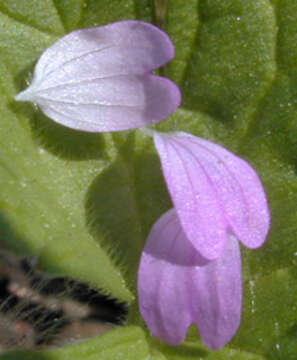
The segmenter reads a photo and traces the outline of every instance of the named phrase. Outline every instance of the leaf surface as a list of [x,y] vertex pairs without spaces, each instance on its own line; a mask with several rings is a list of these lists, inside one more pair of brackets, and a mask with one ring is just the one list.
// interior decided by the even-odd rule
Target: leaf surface
[[[209,352],[198,340],[196,330],[191,329],[186,343],[178,347],[169,347],[143,335],[143,331],[135,327],[135,342],[121,343],[121,338],[131,328],[111,332],[111,343],[101,341],[107,352],[84,354],[82,349],[100,347],[101,339],[77,346],[76,354],[81,359],[116,359],[112,341],[119,342],[118,359],[144,359],[209,359],[268,360],[279,359],[294,360],[296,355],[297,301],[296,272],[297,262],[297,216],[296,211],[297,191],[297,89],[297,5],[295,0],[202,0],[198,1],[169,1],[166,28],[176,46],[176,57],[163,72],[179,84],[183,93],[183,105],[176,113],[156,127],[163,131],[173,130],[186,131],[220,144],[246,159],[258,172],[265,186],[271,209],[272,219],[270,235],[265,245],[257,251],[242,249],[245,285],[243,319],[239,332],[230,344],[218,352]],[[46,47],[70,30],[101,25],[121,20],[136,18],[151,22],[155,19],[151,1],[94,0],[28,1],[3,0],[0,5],[0,185],[0,239],[4,246],[36,257],[43,268],[52,274],[64,275],[84,281],[121,300],[132,301],[135,295],[135,281],[140,254],[152,224],[171,206],[160,168],[160,164],[151,140],[138,131],[112,134],[86,134],[59,127],[31,105],[14,103],[13,96],[25,87],[35,62]],[[38,355],[40,360],[59,359],[70,351],[66,348]],[[142,325],[136,302],[132,302],[128,323]],[[36,359],[33,353],[9,355],[11,359]]]

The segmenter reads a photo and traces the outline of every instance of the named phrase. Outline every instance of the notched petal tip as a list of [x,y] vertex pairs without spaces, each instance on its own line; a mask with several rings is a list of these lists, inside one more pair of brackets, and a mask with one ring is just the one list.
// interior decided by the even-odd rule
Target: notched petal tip
[[149,41],[157,51],[159,57],[163,57],[162,58],[161,62],[156,62],[154,68],[156,68],[164,65],[174,58],[175,54],[175,48],[173,43],[171,39],[168,34],[156,26],[152,24],[146,22],[135,20],[130,20],[124,21],[114,23],[106,26],[126,26],[130,28],[132,32],[141,31],[145,37],[148,43]]
[[241,317],[242,295],[241,262],[240,248],[238,240],[234,236],[229,236],[226,246],[221,257],[215,261],[211,262],[196,274],[200,285],[193,290],[193,297],[198,290],[201,297],[196,300],[201,302],[197,307],[194,318],[199,329],[202,340],[209,348],[216,350],[226,345],[234,336],[240,324]]
[[170,345],[177,345],[184,340],[189,326],[193,323],[197,325],[204,343],[211,349],[219,349],[232,339],[240,323],[242,289],[241,276],[241,264],[239,244],[236,238],[230,236],[222,255],[217,261],[207,261],[201,257],[188,240],[181,226],[175,210],[170,210],[161,217],[152,228],[142,255],[138,275],[138,288],[140,312],[151,332]]
[[138,284],[139,306],[141,314],[151,332],[162,340],[171,345],[177,345],[183,341],[186,335],[187,330],[191,322],[191,315],[188,306],[190,302],[187,285],[189,281],[187,278],[189,267],[199,264],[193,256],[193,248],[187,240],[183,241],[184,236],[179,223],[175,210],[170,210],[161,217],[154,225],[148,237],[141,259],[138,274]]
[[205,159],[209,162],[212,161],[214,165],[212,173],[218,173],[214,179],[215,185],[224,208],[224,212],[227,220],[235,236],[246,246],[250,248],[259,248],[265,241],[269,230],[270,220],[270,216],[267,198],[261,181],[258,175],[251,165],[243,159],[220,146],[203,139],[198,138],[197,142],[202,146],[201,159]]
[[123,21],[96,28],[77,30],[65,36],[50,47],[42,54],[35,68],[33,82],[28,89],[16,96],[16,101],[30,101],[36,103],[44,113],[58,123],[71,128],[91,132],[123,131],[151,125],[168,117],[180,104],[181,95],[177,86],[167,79],[154,76],[149,73],[168,62],[174,56],[174,47],[168,35],[153,25],[138,21]]
[[[223,249],[227,230],[231,231],[244,245],[250,248],[260,247],[266,239],[269,227],[270,219],[268,205],[264,189],[256,172],[247,162],[221,146],[190,134],[180,132],[173,134],[160,134],[155,136],[155,144],[160,156],[165,179],[174,204],[180,218],[183,227],[189,239],[202,254],[209,259],[215,259]],[[204,242],[195,237],[196,229],[200,226],[205,230]]]
[[168,117],[180,106],[181,102],[181,93],[179,88],[174,82],[169,79],[153,75],[148,75],[150,79],[149,86],[144,86],[145,102],[145,109],[143,115],[146,119],[144,126],[156,123]]

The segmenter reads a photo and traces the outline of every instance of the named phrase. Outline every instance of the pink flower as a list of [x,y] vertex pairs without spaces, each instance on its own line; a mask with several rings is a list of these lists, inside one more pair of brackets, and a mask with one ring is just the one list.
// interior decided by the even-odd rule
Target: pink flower
[[204,258],[212,260],[219,257],[223,250],[229,233],[231,233],[249,248],[256,248],[261,246],[265,240],[269,226],[269,212],[266,197],[259,177],[247,162],[220,146],[189,134],[180,132],[173,134],[154,134],[155,145],[160,156],[163,171],[169,192],[183,229],[188,239]]
[[204,343],[212,349],[216,349],[224,345],[230,340],[236,331],[240,322],[242,289],[241,288],[241,264],[239,243],[231,234],[222,255],[216,260],[208,261],[202,258],[186,237],[175,210],[173,209],[164,214],[153,227],[147,241],[141,260],[139,271],[139,283],[138,287],[140,308],[141,314],[152,333],[173,346],[183,341],[188,328],[191,323],[195,323],[199,329]]
[[141,314],[152,333],[172,345],[182,342],[191,323],[195,323],[199,328],[202,339],[206,345],[213,349],[217,349],[223,346],[233,337],[240,323],[242,288],[241,279],[241,264],[238,240],[248,247],[255,248],[262,245],[267,235],[270,218],[265,194],[257,174],[245,161],[220,146],[192,135],[180,132],[173,134],[154,134],[154,141],[161,159],[164,176],[175,208],[163,215],[152,228],[141,258],[138,279],[139,304]]
[[155,26],[139,21],[123,21],[100,27],[77,30],[65,36],[50,47],[43,53],[36,66],[32,83],[26,90],[17,95],[15,99],[21,101],[30,101],[37,104],[48,117],[61,124],[74,129],[92,132],[118,131],[143,127],[156,123],[168,117],[180,104],[180,93],[178,87],[168,79],[150,74],[151,71],[165,64],[174,57],[174,48],[172,42],[166,34]]

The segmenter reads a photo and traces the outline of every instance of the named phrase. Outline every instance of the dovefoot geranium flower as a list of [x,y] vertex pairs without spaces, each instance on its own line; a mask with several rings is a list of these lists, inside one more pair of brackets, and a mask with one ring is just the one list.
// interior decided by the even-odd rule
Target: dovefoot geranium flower
[[67,35],[48,48],[42,55],[36,65],[32,83],[27,89],[16,96],[16,100],[25,101],[30,101],[37,104],[45,114],[60,124],[76,129],[92,132],[117,131],[138,128],[153,124],[168,117],[180,104],[180,93],[178,87],[168,79],[150,74],[151,71],[165,64],[174,57],[174,48],[170,39],[165,33],[153,25],[138,21],[123,21],[100,27],[78,30]]
[[228,342],[235,333],[240,322],[241,304],[241,275],[240,254],[238,240],[248,247],[253,248],[261,246],[265,240],[269,226],[269,212],[264,191],[256,172],[243,160],[220,146],[189,134],[180,132],[173,134],[154,134],[155,145],[159,154],[165,179],[175,208],[162,216],[153,227],[141,258],[138,279],[139,305],[143,317],[152,333],[173,346],[184,340],[189,324],[194,323],[198,326],[202,338],[206,345],[214,349],[220,348]]
[[269,226],[269,212],[266,197],[259,177],[247,162],[220,146],[201,138],[182,132],[172,134],[155,134],[154,139],[156,148],[159,154],[165,179],[174,205],[186,236],[196,249],[207,259],[216,259],[223,251],[228,235],[231,233],[245,245],[250,248],[256,248],[261,246],[265,240]]
[[241,286],[241,262],[239,244],[235,237],[230,235],[227,243],[220,257],[213,261],[205,260],[193,246],[185,234],[175,210],[174,208],[164,214],[156,223],[150,233],[142,256],[138,275],[140,311],[152,333],[173,346],[183,341],[189,325],[195,323],[199,328],[203,341],[209,348],[216,349],[222,347],[232,338],[240,323],[242,290]]

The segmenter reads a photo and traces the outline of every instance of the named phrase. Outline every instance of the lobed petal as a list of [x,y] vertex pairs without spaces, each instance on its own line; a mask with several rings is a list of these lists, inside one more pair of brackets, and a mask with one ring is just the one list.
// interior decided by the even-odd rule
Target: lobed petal
[[131,20],[129,21],[116,22],[105,26],[86,29],[82,29],[74,31],[60,39],[45,51],[37,63],[35,72],[36,80],[55,73],[60,74],[67,82],[72,80],[72,75],[81,80],[92,77],[105,77],[128,74],[140,74],[147,73],[159,67],[164,65],[174,57],[174,47],[168,35],[153,25],[144,22]]
[[240,324],[241,315],[242,297],[241,260],[240,249],[238,240],[233,236],[229,234],[225,249],[220,257],[216,260],[210,262],[205,266],[191,268],[189,275],[194,286],[190,287],[192,302],[192,313],[193,321],[199,329],[202,340],[210,349],[218,349],[222,347],[232,339]]
[[207,261],[195,250],[187,238],[181,226],[175,210],[170,210],[161,217],[152,228],[142,255],[138,275],[138,288],[140,312],[150,330],[153,334],[169,344],[176,345],[184,340],[188,328],[191,323],[195,323],[199,328],[202,339],[207,346],[213,349],[217,349],[223,346],[233,337],[240,323],[242,294],[241,275],[241,261],[238,241],[234,237],[230,237],[220,258],[213,261]]
[[225,215],[235,236],[246,246],[250,248],[256,248],[261,246],[265,241],[269,230],[270,220],[270,215],[266,195],[262,184],[256,172],[246,161],[219,145],[186,133],[179,133],[180,141],[184,142],[184,138],[191,150],[196,152],[200,162],[208,170],[225,211]]
[[[194,227],[198,226],[204,213],[212,223],[208,226],[214,227],[221,231],[221,223],[217,223],[212,215],[214,211],[206,201],[202,201],[199,191],[205,191],[216,200],[217,210],[225,220],[229,230],[248,247],[253,248],[261,246],[265,240],[269,229],[270,216],[264,189],[257,174],[247,162],[220,146],[190,134],[180,132],[172,135],[159,136],[156,143],[160,155],[165,176],[169,189],[185,231],[190,240],[195,232]],[[177,166],[176,156],[172,152],[172,148],[179,152],[180,164],[184,163],[185,172],[189,173],[188,179],[181,183],[182,173],[182,166]],[[198,225],[191,221],[196,214]],[[189,203],[193,204],[190,213],[187,208]],[[196,248],[203,253],[198,242]],[[205,187],[205,177],[209,186]],[[212,243],[205,237],[207,244]],[[207,252],[203,255],[209,258]]]
[[151,75],[150,71],[168,62],[174,55],[174,49],[169,37],[155,26],[140,21],[124,21],[97,28],[79,30],[71,33],[54,44],[43,53],[36,66],[32,83],[27,89],[16,96],[16,100],[33,102],[38,104],[44,113],[60,124],[76,129],[93,132],[116,131],[142,127],[153,124],[166,118],[180,105],[181,97],[178,87],[168,79]]
[[218,258],[222,252],[227,238],[226,232],[228,226],[220,200],[215,190],[208,168],[204,168],[201,164],[199,154],[191,151],[190,144],[185,140],[177,135],[163,134],[156,133],[154,136],[155,145],[159,154],[165,179],[173,202],[185,234],[195,248],[204,258],[212,260]]
[[92,132],[118,131],[143,127],[157,122],[168,117],[179,105],[180,101],[180,95],[179,90],[175,84],[167,79],[152,75],[132,75],[128,76],[121,76],[111,79],[106,79],[81,83],[79,86],[71,84],[45,91],[41,91],[35,99],[45,114],[59,123],[72,128]]

